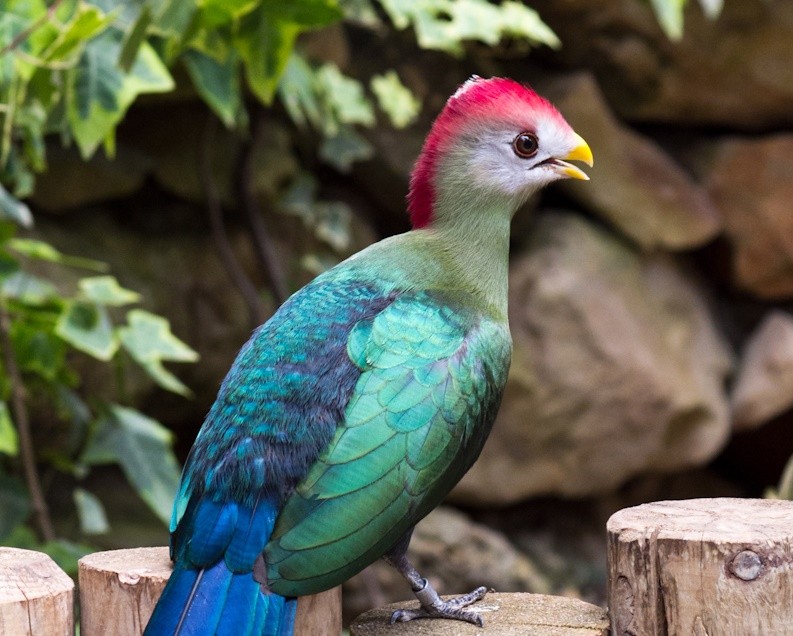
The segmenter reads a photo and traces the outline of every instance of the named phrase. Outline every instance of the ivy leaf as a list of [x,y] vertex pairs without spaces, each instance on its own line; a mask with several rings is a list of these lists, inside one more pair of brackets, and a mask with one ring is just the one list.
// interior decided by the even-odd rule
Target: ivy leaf
[[314,71],[305,59],[297,53],[292,53],[278,87],[279,96],[291,119],[299,126],[305,126],[309,123],[317,129],[322,129],[323,114],[317,91]]
[[195,362],[199,355],[191,348],[172,334],[169,322],[165,318],[141,309],[133,309],[128,314],[128,325],[118,329],[118,335],[122,345],[144,369],[156,383],[167,390],[184,395],[190,395],[189,389],[174,375],[163,366],[162,361]]
[[18,301],[26,305],[33,306],[40,306],[46,303],[58,295],[57,290],[54,285],[47,281],[24,271],[17,271],[3,280],[0,288],[4,296]]
[[106,271],[108,268],[107,264],[96,260],[86,258],[67,255],[61,252],[48,243],[37,239],[21,238],[13,238],[7,241],[7,246],[18,253],[30,258],[58,264],[84,268],[96,271]]
[[65,365],[66,346],[62,339],[37,324],[31,324],[25,321],[14,321],[11,333],[20,368],[25,372],[35,374],[48,381],[55,382]]
[[420,111],[421,103],[408,88],[403,85],[396,72],[392,69],[381,75],[374,76],[370,83],[371,88],[377,99],[379,106],[388,116],[394,128],[404,128],[415,121]]
[[422,48],[443,50],[454,55],[463,55],[462,41],[475,40],[491,45],[497,44],[504,36],[516,37],[532,43],[558,47],[560,43],[558,38],[548,26],[544,24],[537,13],[522,3],[509,0],[500,4],[494,4],[486,0],[381,0],[382,5],[396,28],[403,29],[411,25],[415,28],[417,40]]
[[209,56],[197,50],[189,50],[183,57],[186,67],[194,85],[199,94],[218,116],[228,128],[233,128],[242,105],[239,69],[239,60],[235,52],[230,52],[225,62],[221,63]]
[[111,404],[109,410],[99,423],[98,430],[83,454],[82,461],[92,464],[118,463],[138,494],[164,523],[169,524],[173,500],[179,484],[180,470],[172,449],[173,435],[158,422],[133,409]]
[[107,533],[110,529],[104,507],[99,499],[91,493],[79,487],[73,491],[73,498],[77,511],[81,530],[84,534],[93,535],[103,534]]
[[132,303],[138,303],[141,299],[141,295],[134,291],[122,287],[114,276],[107,275],[83,278],[79,281],[78,285],[83,297],[87,300],[100,305],[115,306],[123,306]]
[[103,141],[111,150],[115,128],[133,101],[139,94],[165,92],[173,90],[174,82],[166,68],[152,47],[146,42],[142,43],[129,73],[124,73],[118,65],[122,34],[116,29],[109,29],[99,36],[89,41],[72,75],[74,90],[69,94],[73,96],[68,105],[68,119],[75,139],[84,159],[89,158]]
[[116,17],[114,13],[105,14],[97,7],[86,2],[79,2],[70,20],[60,28],[56,37],[41,54],[41,58],[47,62],[68,63],[81,52],[86,42],[97,36],[111,24]]
[[[18,453],[18,437],[7,405],[5,401],[0,401],[0,453],[15,457]],[[0,489],[2,488],[2,480],[0,480]],[[2,492],[0,491],[0,500],[2,500]],[[0,530],[0,538],[3,534]]]
[[678,40],[682,37],[683,27],[683,10],[686,4],[687,0],[650,0],[651,5],[662,28],[669,38],[673,40]]
[[285,69],[293,49],[296,38],[302,31],[327,25],[342,18],[342,14],[334,0],[292,0],[288,2],[264,1],[253,11],[242,18],[236,38],[237,49],[245,65],[246,78],[251,89],[258,99],[268,105],[272,100],[278,83]]
[[56,323],[55,330],[56,334],[74,347],[100,360],[108,361],[115,355],[119,344],[106,308],[95,303],[80,301],[70,301],[65,306]]
[[324,139],[319,150],[319,156],[327,163],[334,166],[342,172],[349,172],[354,162],[370,159],[374,154],[374,148],[366,139],[349,126],[342,126],[335,135]]
[[29,208],[27,205],[13,196],[0,184],[0,220],[7,221],[12,221],[24,227],[28,228],[33,225],[33,218]]
[[338,132],[338,124],[359,124],[371,127],[375,122],[374,109],[365,95],[363,86],[358,80],[344,75],[335,64],[328,63],[321,66],[316,73],[316,79],[319,93],[332,117],[328,117],[323,121],[325,133],[331,137]]

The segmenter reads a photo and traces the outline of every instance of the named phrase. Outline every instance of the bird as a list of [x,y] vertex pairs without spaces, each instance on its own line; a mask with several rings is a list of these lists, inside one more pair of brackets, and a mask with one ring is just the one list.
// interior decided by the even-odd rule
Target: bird
[[174,570],[146,628],[146,636],[217,634],[285,636],[293,633],[297,598],[335,587],[381,557],[403,575],[419,602],[419,608],[395,611],[392,622],[429,617],[456,619],[482,626],[481,614],[468,607],[486,595],[485,587],[445,601],[409,561],[407,550],[414,526],[442,501],[478,457],[496,417],[513,352],[507,314],[510,221],[517,209],[534,193],[557,179],[589,179],[572,161],[593,165],[592,151],[550,102],[526,85],[510,79],[471,77],[451,95],[432,125],[412,172],[407,199],[412,229],[373,244],[325,272],[292,295],[244,344],[223,382],[185,462],[173,509],[170,549]]

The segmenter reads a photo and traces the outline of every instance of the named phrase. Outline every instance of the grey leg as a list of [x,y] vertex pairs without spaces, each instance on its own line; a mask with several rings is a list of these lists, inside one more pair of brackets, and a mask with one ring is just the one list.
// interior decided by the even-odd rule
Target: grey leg
[[443,618],[460,620],[475,624],[480,627],[484,625],[481,614],[463,609],[467,606],[483,598],[488,590],[484,587],[480,587],[469,593],[446,601],[442,600],[427,580],[420,575],[407,558],[406,553],[412,530],[382,558],[396,569],[407,580],[420,603],[420,608],[415,610],[397,610],[392,614],[390,623],[404,622],[419,618]]

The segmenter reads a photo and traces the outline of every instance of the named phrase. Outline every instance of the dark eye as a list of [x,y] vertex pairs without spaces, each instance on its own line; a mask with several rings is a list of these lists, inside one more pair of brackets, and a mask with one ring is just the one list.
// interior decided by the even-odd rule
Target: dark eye
[[515,154],[522,158],[529,158],[533,156],[537,153],[539,144],[537,136],[535,134],[528,132],[522,132],[514,138],[513,145],[512,143]]

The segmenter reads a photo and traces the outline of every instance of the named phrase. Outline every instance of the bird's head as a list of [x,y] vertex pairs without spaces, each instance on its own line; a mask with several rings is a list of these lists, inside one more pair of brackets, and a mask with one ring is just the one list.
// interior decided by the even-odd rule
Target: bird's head
[[592,167],[593,159],[590,148],[548,101],[526,86],[509,79],[500,78],[484,79],[474,75],[452,95],[435,121],[413,171],[408,200],[413,228],[431,225],[450,210],[492,208],[494,203],[512,213],[532,194],[547,184],[560,179],[588,179],[585,173],[568,161],[581,161]]

